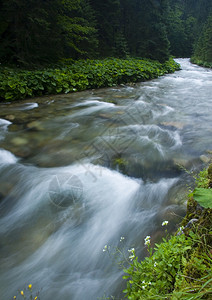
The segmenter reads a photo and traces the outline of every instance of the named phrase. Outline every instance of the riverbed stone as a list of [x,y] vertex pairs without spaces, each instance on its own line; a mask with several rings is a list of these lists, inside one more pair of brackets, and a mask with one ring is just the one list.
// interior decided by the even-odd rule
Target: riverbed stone
[[26,158],[30,156],[31,152],[28,148],[26,149],[21,149],[18,151],[14,152],[16,156],[20,157],[21,158]]
[[174,127],[181,130],[182,129],[184,128],[185,124],[184,124],[180,122],[162,122],[161,124],[165,126],[169,126]]
[[10,183],[3,181],[4,182],[0,182],[0,195],[1,195],[0,197],[3,198],[7,196],[9,194],[13,187],[14,186]]
[[29,123],[28,122],[27,127],[28,129],[32,129],[37,131],[41,131],[44,130],[44,129],[39,121],[33,121]]
[[179,166],[181,166],[185,168],[188,168],[190,162],[187,160],[182,158],[178,158],[176,156],[173,160],[174,165]]
[[200,159],[203,163],[207,163],[206,164],[210,162],[211,159],[207,156],[206,155],[202,155],[201,154]]
[[103,118],[104,119],[110,119],[113,117],[111,115],[103,113],[102,113],[98,115],[100,116],[99,117]]
[[10,124],[12,125],[9,125],[8,130],[10,132],[15,132],[19,131],[23,129],[23,125],[14,124]]
[[4,118],[9,121],[14,121],[15,120],[15,116],[13,115],[6,115]]
[[28,143],[27,139],[20,137],[16,137],[12,139],[12,143],[17,146],[20,146],[28,144]]

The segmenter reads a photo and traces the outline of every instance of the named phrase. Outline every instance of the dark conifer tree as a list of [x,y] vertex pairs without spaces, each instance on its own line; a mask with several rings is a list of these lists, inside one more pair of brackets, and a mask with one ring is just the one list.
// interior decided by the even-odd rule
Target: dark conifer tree
[[1,2],[0,23],[0,60],[7,63],[16,63],[27,66],[40,65],[51,62],[55,62],[61,57],[65,56],[74,58],[81,57],[88,57],[94,54],[97,44],[94,16],[87,0],[48,0],[44,1],[40,0],[4,0]]

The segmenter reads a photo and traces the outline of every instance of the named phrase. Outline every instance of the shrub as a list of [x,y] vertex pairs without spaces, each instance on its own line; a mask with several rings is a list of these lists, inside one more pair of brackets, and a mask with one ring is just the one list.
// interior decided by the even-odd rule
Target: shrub
[[70,60],[66,60],[62,62],[54,68],[33,71],[16,69],[5,67],[0,67],[0,100],[7,101],[24,99],[30,97],[52,94],[75,92],[93,88],[106,87],[121,84],[119,83],[135,82],[142,81],[158,77],[164,74],[173,72],[179,69],[179,65],[172,59],[162,64],[156,61],[137,59],[127,59],[129,60],[109,58],[111,59],[99,60],[80,60],[76,61]]

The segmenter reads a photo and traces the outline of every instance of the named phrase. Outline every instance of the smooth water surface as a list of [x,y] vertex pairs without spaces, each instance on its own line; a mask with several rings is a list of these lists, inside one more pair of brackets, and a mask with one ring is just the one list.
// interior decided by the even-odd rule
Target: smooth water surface
[[[142,258],[146,253],[143,242],[145,235],[151,235],[153,243],[163,236],[165,230],[161,225],[162,221],[169,220],[168,231],[175,230],[185,212],[185,192],[192,179],[178,166],[180,165],[190,170],[196,170],[206,165],[210,158],[212,147],[212,71],[190,64],[188,59],[179,59],[182,70],[155,80],[134,85],[87,91],[68,95],[47,96],[14,103],[0,104],[0,294],[3,300],[10,299],[31,282],[35,292],[40,290],[41,300],[89,300],[102,299],[106,296],[114,295],[121,300],[124,287],[122,279],[123,273],[118,267],[113,256],[103,251],[105,244],[109,245],[112,253],[117,246],[128,256],[128,248],[135,247],[137,255]],[[126,238],[120,242],[121,235]]]

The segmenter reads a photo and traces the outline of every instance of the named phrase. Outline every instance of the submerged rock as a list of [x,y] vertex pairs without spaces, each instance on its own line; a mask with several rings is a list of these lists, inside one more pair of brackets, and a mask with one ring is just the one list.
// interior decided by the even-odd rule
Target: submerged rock
[[200,158],[200,159],[203,163],[207,163],[206,164],[210,162],[211,158],[209,158],[209,157],[205,155],[201,155]]
[[184,128],[184,124],[180,122],[162,122],[161,124],[165,126],[169,126],[174,127],[178,129],[183,129]]
[[9,121],[14,121],[15,117],[14,115],[8,115],[4,117],[6,118],[5,119]]
[[23,125],[15,124],[11,124],[11,126],[10,124],[8,128],[9,132],[16,132],[21,130],[25,127]]
[[28,129],[33,129],[39,131],[45,130],[44,129],[39,121],[33,121],[27,124],[27,126]]
[[17,146],[20,146],[28,144],[28,143],[27,139],[19,137],[16,137],[12,139],[12,143]]
[[13,188],[13,184],[11,183],[10,183],[3,181],[4,182],[0,182],[0,199],[2,199],[8,195],[12,189]]

